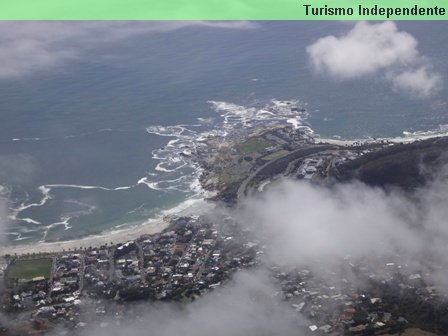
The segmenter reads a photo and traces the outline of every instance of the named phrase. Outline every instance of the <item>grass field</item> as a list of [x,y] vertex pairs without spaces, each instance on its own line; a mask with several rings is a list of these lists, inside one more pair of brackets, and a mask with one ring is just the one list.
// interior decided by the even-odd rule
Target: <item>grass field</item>
[[8,277],[11,278],[26,279],[30,279],[42,276],[49,280],[51,271],[52,265],[52,259],[48,258],[42,258],[44,259],[28,260],[20,260],[16,261],[13,265],[11,265],[8,271]]
[[244,154],[249,154],[258,152],[272,145],[271,144],[271,143],[263,139],[257,138],[250,138],[239,146],[239,151]]

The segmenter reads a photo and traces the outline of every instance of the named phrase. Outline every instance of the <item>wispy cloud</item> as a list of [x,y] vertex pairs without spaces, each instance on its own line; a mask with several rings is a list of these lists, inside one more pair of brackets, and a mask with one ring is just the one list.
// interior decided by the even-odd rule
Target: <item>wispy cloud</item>
[[425,66],[421,66],[421,67],[414,69],[407,70],[397,74],[396,76],[391,75],[391,79],[393,84],[397,89],[405,91],[422,98],[431,96],[442,84],[442,78],[440,74],[435,73]]
[[432,182],[411,197],[396,191],[388,192],[359,183],[337,185],[331,188],[313,185],[301,182],[285,181],[267,191],[262,197],[248,200],[246,206],[242,212],[242,222],[247,223],[254,223],[256,230],[264,237],[268,237],[268,254],[275,262],[304,267],[333,265],[348,255],[354,258],[363,259],[368,263],[372,256],[386,258],[399,255],[421,271],[429,265],[437,266],[431,272],[433,280],[442,289],[448,292],[448,264],[445,257],[448,252],[448,226],[445,225],[448,212],[445,202],[448,195],[448,175],[445,167]]
[[243,21],[216,22],[198,21],[163,21],[159,22],[153,21],[149,22],[103,21],[92,21],[70,22],[34,21],[16,22],[0,22],[0,78],[15,78],[31,74],[37,71],[53,69],[81,56],[84,50],[93,47],[133,36],[155,33],[161,33],[194,26],[221,29],[252,29],[258,27],[255,23]]
[[28,154],[20,153],[16,153],[18,154],[0,155],[0,179],[1,183],[13,184],[22,185],[28,182],[34,178],[38,174],[39,170],[39,166],[37,160],[32,156]]
[[360,78],[379,73],[384,74],[387,81],[391,82],[394,88],[422,98],[429,97],[439,89],[442,82],[441,76],[432,70],[429,60],[420,54],[418,47],[418,42],[411,34],[399,30],[395,23],[390,21],[381,23],[373,24],[366,22],[359,22],[343,36],[328,36],[321,38],[307,47],[307,52],[314,70],[319,73],[334,78],[344,80]]
[[110,327],[97,327],[86,330],[83,335],[107,336],[114,335],[144,335],[151,329],[151,334],[162,336],[172,336],[180,333],[185,336],[226,335],[240,336],[261,335],[301,335],[300,328],[304,320],[296,315],[286,304],[274,296],[276,289],[268,278],[267,272],[248,271],[240,271],[233,280],[224,287],[202,297],[196,301],[180,307],[175,304],[170,304],[151,306],[141,306],[135,309],[142,318],[132,323],[124,323],[120,326],[115,325],[112,317]]

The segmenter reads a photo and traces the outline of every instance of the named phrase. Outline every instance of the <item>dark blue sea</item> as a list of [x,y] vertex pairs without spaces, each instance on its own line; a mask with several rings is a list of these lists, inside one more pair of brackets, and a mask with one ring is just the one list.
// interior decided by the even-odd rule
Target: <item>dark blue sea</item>
[[[26,77],[0,80],[0,183],[4,197],[9,200],[8,240],[13,244],[74,238],[141,224],[150,218],[154,218],[192,197],[202,197],[193,180],[183,176],[195,173],[195,168],[170,158],[169,140],[173,148],[183,141],[187,151],[190,137],[208,128],[207,123],[214,123],[215,131],[223,121],[220,112],[212,102],[247,107],[266,104],[273,100],[297,100],[306,105],[309,115],[305,122],[321,137],[339,136],[343,138],[384,137],[402,136],[403,131],[411,132],[437,130],[442,125],[448,124],[447,86],[430,99],[417,99],[394,90],[379,76],[340,82],[314,73],[307,58],[306,46],[329,34],[339,35],[351,28],[340,22],[259,22],[257,29],[234,30],[205,27],[188,27],[173,31],[138,35],[89,49],[83,55],[58,68],[38,72]],[[397,22],[398,27],[414,36],[419,42],[419,49],[442,75],[448,75],[447,34],[448,23],[442,22]],[[154,128],[154,126],[180,126],[172,128]]]

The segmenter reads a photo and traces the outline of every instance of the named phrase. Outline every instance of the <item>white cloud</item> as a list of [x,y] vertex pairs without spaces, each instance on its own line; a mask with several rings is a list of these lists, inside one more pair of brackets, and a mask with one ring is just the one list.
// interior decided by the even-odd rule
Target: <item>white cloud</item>
[[[359,22],[346,34],[342,36],[328,36],[320,39],[306,48],[307,52],[314,70],[319,73],[338,79],[350,79],[359,78],[379,73],[386,74],[385,78],[390,81],[396,88],[411,94],[416,94],[420,97],[428,97],[436,91],[442,82],[439,75],[431,71],[427,60],[419,53],[417,40],[407,32],[399,31],[394,22],[388,21],[381,23],[373,24],[366,22]],[[392,77],[400,78],[398,80],[392,79]]]
[[[39,171],[38,164],[37,160],[32,156],[28,154],[18,153],[16,154],[0,155],[0,181],[3,183],[12,184],[16,184],[20,185],[28,182],[34,178]],[[0,196],[2,190],[0,186]]]
[[[434,282],[442,289],[448,290],[448,264],[446,257],[448,250],[448,228],[445,224],[448,213],[446,202],[448,194],[448,173],[443,169],[441,175],[415,195],[412,200],[397,192],[390,193],[358,183],[339,185],[329,188],[302,182],[284,181],[270,188],[260,197],[247,199],[243,209],[220,209],[225,214],[229,211],[247,225],[255,224],[254,234],[260,234],[259,238],[266,247],[265,262],[260,267],[272,265],[269,261],[293,267],[304,267],[312,271],[315,276],[323,275],[322,281],[341,280],[340,274],[334,273],[343,258],[348,254],[363,261],[363,266],[376,266],[375,256],[389,257],[397,252],[407,263],[408,271],[414,268],[420,272],[433,262],[441,266],[431,270]],[[149,305],[133,308],[141,318],[117,327],[112,317],[109,328],[102,328],[97,325],[85,331],[82,335],[141,335],[150,328],[154,335],[169,336],[180,332],[187,336],[218,335],[304,335],[300,328],[308,322],[289,307],[290,303],[279,300],[281,296],[273,294],[280,289],[269,280],[269,271],[238,271],[230,282],[190,303],[179,308],[176,304]],[[344,271],[343,279],[350,278],[354,275]],[[356,275],[351,281],[359,281],[357,285],[364,285]],[[219,219],[222,213],[213,212]]]
[[136,321],[124,323],[120,326],[116,326],[113,318],[109,327],[103,328],[96,326],[92,329],[86,330],[82,335],[106,336],[125,335],[146,335],[150,329],[151,335],[168,336],[180,334],[187,336],[200,336],[213,335],[220,336],[229,335],[236,336],[293,335],[298,336],[303,335],[300,329],[304,320],[278,298],[274,296],[276,288],[269,280],[269,276],[266,272],[240,271],[235,276],[233,281],[211,293],[203,296],[194,302],[181,306],[174,304],[144,305],[133,308],[143,317]]
[[243,21],[216,22],[196,21],[129,22],[123,21],[79,21],[75,22],[31,21],[5,21],[0,23],[0,78],[13,78],[31,74],[36,71],[52,69],[80,56],[85,48],[96,47],[102,44],[140,34],[161,33],[192,26],[200,26],[212,28],[231,29],[250,29],[258,26],[254,23]]
[[419,97],[428,97],[430,96],[439,89],[442,82],[442,79],[440,75],[432,72],[427,67],[421,66],[423,67],[402,72],[395,76],[391,78],[393,84],[395,88],[414,94]]
[[382,190],[369,188],[360,184],[344,185],[329,189],[302,182],[285,181],[267,192],[261,199],[249,201],[247,214],[253,218],[251,222],[258,223],[270,242],[270,254],[276,261],[296,264],[331,263],[342,258],[346,255],[361,257],[376,253],[391,254],[397,246],[396,242],[401,240],[418,249],[420,242],[408,229],[408,224],[402,216],[399,210],[407,206],[406,201],[397,195],[388,195]]
[[242,222],[255,224],[255,229],[267,243],[267,254],[274,262],[297,266],[314,267],[323,267],[333,265],[348,255],[355,259],[361,259],[368,263],[373,257],[388,258],[398,255],[418,271],[426,270],[429,264],[435,266],[430,272],[434,282],[442,289],[448,292],[448,264],[446,257],[448,250],[448,227],[446,223],[448,212],[446,201],[448,194],[448,178],[447,169],[443,169],[436,179],[410,197],[397,192],[388,192],[359,183],[338,185],[331,188],[313,185],[302,182],[285,181],[274,186],[259,198],[248,200],[241,214]]
[[327,72],[331,75],[336,77],[347,78],[359,77],[364,75],[373,73],[380,69],[385,68],[398,63],[403,63],[411,61],[418,55],[417,46],[417,42],[410,34],[403,32],[399,32],[393,22],[385,22],[381,24],[370,24],[365,22],[361,22],[356,24],[354,28],[343,37],[328,36],[320,39],[315,43],[307,47],[307,51],[316,70],[322,72]]

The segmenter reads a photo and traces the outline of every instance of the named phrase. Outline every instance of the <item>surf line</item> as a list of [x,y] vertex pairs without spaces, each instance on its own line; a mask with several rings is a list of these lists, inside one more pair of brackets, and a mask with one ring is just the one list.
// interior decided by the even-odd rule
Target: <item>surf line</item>
[[70,184],[46,184],[48,185],[44,185],[44,187],[51,188],[68,188],[89,189],[96,189],[108,191],[128,190],[136,186],[135,184],[130,186],[126,186],[113,188],[109,188],[101,186],[80,185]]

